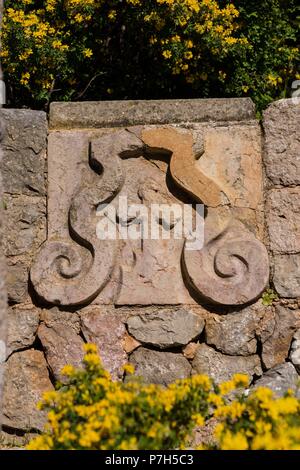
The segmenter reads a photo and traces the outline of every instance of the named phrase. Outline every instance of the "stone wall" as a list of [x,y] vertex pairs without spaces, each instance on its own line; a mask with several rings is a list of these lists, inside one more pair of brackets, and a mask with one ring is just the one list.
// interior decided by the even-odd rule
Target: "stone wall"
[[[6,127],[3,167],[6,217],[4,242],[8,266],[9,323],[4,400],[4,431],[11,434],[24,434],[43,429],[44,416],[34,408],[43,391],[51,389],[57,379],[64,380],[59,371],[66,362],[79,366],[82,359],[82,344],[87,341],[97,344],[103,363],[117,381],[123,379],[123,365],[128,361],[135,365],[137,373],[149,382],[167,383],[194,373],[207,373],[218,381],[226,379],[236,372],[247,372],[252,378],[252,386],[267,384],[280,393],[295,386],[300,370],[300,249],[299,140],[296,133],[300,104],[288,99],[275,103],[265,112],[263,130],[256,119],[253,103],[247,99],[138,102],[52,103],[48,124],[46,113],[26,110],[3,110]],[[176,204],[205,203],[205,243],[203,249],[190,251],[184,238],[133,240],[102,240],[96,236],[97,216],[96,207],[108,201],[115,207],[124,195],[133,204]],[[171,224],[163,214],[156,219],[157,227],[168,235],[176,230],[177,219]],[[118,213],[119,230],[136,222],[133,215]],[[278,299],[261,298],[269,283],[278,293]]]
[[[7,311],[6,282],[6,267],[3,246],[4,213],[3,200],[3,193],[1,171],[0,174],[0,424],[2,419],[2,398],[3,376],[3,365],[6,359],[6,339],[7,315]],[[2,138],[2,125],[1,114],[0,117],[0,143]],[[0,166],[2,159],[2,152],[0,147]]]

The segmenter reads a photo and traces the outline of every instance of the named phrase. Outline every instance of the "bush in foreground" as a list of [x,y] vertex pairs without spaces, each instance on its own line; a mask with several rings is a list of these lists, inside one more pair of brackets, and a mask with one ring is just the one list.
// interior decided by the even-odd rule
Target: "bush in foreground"
[[293,80],[298,79],[299,45],[296,40],[299,33],[299,11],[296,0],[261,0],[170,0],[39,0],[6,0],[2,32],[2,60],[7,86],[9,105],[16,106],[47,107],[50,101],[57,100],[147,99],[239,96],[251,96],[260,109],[275,98],[286,96]]
[[84,368],[76,371],[72,366],[66,366],[62,372],[68,377],[67,383],[57,390],[46,394],[39,408],[48,410],[48,420],[45,433],[29,443],[28,450],[66,450],[70,449],[101,450],[162,450],[182,448],[189,445],[193,429],[205,425],[206,420],[213,416],[218,422],[215,431],[215,444],[210,448],[221,449],[300,449],[300,401],[289,392],[286,397],[276,399],[269,389],[259,388],[248,397],[243,391],[248,385],[248,377],[237,373],[233,379],[218,386],[205,375],[196,375],[187,379],[179,380],[165,388],[159,385],[146,385],[138,378],[133,375],[132,365],[125,366],[128,379],[125,383],[112,381],[108,372],[104,371],[95,345],[85,345]]

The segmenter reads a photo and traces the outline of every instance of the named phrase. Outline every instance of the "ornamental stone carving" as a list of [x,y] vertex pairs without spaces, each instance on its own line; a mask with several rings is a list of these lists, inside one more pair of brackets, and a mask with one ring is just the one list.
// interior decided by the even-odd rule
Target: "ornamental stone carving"
[[[264,245],[246,225],[240,215],[256,212],[249,202],[242,206],[232,196],[232,189],[203,171],[199,164],[205,155],[210,132],[202,129],[177,128],[169,126],[153,127],[148,126],[118,130],[53,132],[49,137],[49,236],[31,269],[31,280],[39,297],[47,303],[66,306],[84,305],[94,302],[121,305],[176,304],[210,303],[224,305],[242,305],[256,300],[267,286],[269,275],[268,255]],[[132,204],[166,204],[203,203],[206,208],[204,239],[204,246],[196,250],[188,250],[185,237],[154,240],[150,237],[142,240],[100,239],[97,235],[97,207],[116,203],[124,194]],[[157,219],[157,224],[163,226],[165,231],[173,231],[178,220],[167,227],[163,217]],[[117,212],[117,223],[130,225],[135,217],[122,220]],[[59,182],[51,183],[51,179],[61,178]],[[69,180],[62,174],[66,171]],[[74,187],[66,187],[71,182]]]

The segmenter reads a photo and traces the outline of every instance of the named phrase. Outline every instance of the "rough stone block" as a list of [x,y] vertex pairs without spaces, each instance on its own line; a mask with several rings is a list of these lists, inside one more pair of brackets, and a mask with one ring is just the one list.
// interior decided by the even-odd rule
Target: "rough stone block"
[[289,357],[294,366],[299,374],[300,374],[300,329],[298,330],[297,330],[293,338],[293,340]]
[[206,374],[218,383],[225,381],[230,380],[235,373],[243,373],[252,377],[256,375],[260,376],[262,373],[259,355],[243,356],[233,356],[225,355],[219,352],[203,343],[198,347],[195,357],[192,362],[193,374]]
[[127,355],[124,349],[123,343],[126,332],[125,325],[125,318],[122,318],[122,314],[121,314],[110,307],[102,306],[84,309],[80,312],[82,332],[87,342],[93,343],[97,345],[99,354],[105,369],[109,371],[113,379],[119,379],[123,377],[123,367],[127,362]]
[[42,412],[37,409],[37,404],[42,398],[43,393],[53,389],[48,373],[47,364],[41,351],[30,350],[15,353],[7,360],[5,371],[3,409],[3,425],[15,430],[32,431],[42,431],[46,420],[46,412]]
[[293,188],[273,189],[268,192],[265,210],[271,250],[275,253],[284,254],[294,254],[300,252],[300,187]]
[[273,333],[264,343],[262,349],[262,360],[266,368],[271,368],[284,362],[288,357],[293,337],[296,331],[300,326],[300,310],[293,310],[280,306],[276,306],[275,311],[275,319]]
[[139,347],[130,357],[130,362],[135,368],[135,375],[142,378],[144,383],[150,383],[166,385],[174,382],[178,379],[181,379],[189,377],[191,372],[191,367],[187,359],[180,354],[177,354],[169,352],[162,352]]
[[156,311],[151,314],[138,314],[130,317],[127,322],[129,333],[142,343],[163,349],[174,347],[183,346],[199,336],[203,330],[205,322],[201,316],[185,308],[177,309],[161,309]]
[[246,308],[239,312],[235,312],[225,315],[210,315],[207,317],[205,330],[206,340],[208,344],[213,346],[219,351],[225,354],[232,355],[238,355],[247,356],[256,354],[257,350],[257,339],[258,335],[262,335],[262,325],[266,316],[270,315],[271,307],[264,307],[260,301],[252,306]]
[[265,163],[267,176],[272,184],[287,186],[300,185],[300,145],[299,132],[300,110],[300,100],[290,99],[285,99],[274,102],[270,105],[264,113],[264,118],[263,122],[265,137],[265,155],[264,159]]
[[273,263],[274,269],[273,280],[274,286],[277,292],[281,297],[288,298],[295,298],[300,297],[300,253],[296,254],[286,255],[275,255],[273,258]]
[[47,362],[55,379],[63,382],[67,379],[61,373],[62,368],[66,365],[70,364],[78,368],[82,365],[83,351],[83,341],[80,335],[80,322],[79,318],[75,313],[61,312],[55,308],[49,311],[44,310],[41,317],[42,321],[38,329],[38,336],[42,344]]
[[297,395],[300,396],[298,386],[299,376],[296,371],[294,365],[288,362],[287,363],[281,364],[271,369],[264,374],[255,384],[254,388],[261,387],[266,387],[271,389],[277,397],[281,397],[289,390],[297,391]]
[[8,326],[7,349],[7,357],[13,352],[27,348],[33,345],[35,341],[40,317],[40,310],[30,305],[27,306],[10,308],[8,318]]
[[15,197],[5,196],[5,203],[6,211],[4,234],[4,248],[7,257],[24,255],[30,260],[40,246],[45,241],[46,235],[46,204],[44,198],[28,197],[19,196]]
[[1,164],[1,169],[4,181],[4,192],[14,195],[43,196],[46,191],[45,185],[47,130],[47,117],[45,112],[38,111],[15,109],[3,109],[2,114],[5,129],[4,138],[2,145],[3,151],[3,160]]

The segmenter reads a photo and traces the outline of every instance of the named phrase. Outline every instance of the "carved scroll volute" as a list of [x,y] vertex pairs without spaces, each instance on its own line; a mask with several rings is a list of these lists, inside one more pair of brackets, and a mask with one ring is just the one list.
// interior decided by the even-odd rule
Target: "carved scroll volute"
[[[205,240],[204,247],[197,251],[189,251],[185,246],[183,252],[183,274],[188,284],[196,294],[211,303],[225,305],[242,305],[257,299],[267,286],[269,278],[269,262],[266,248],[241,222],[229,217],[226,228],[216,233],[217,228],[213,223],[210,227],[210,220],[205,220]],[[216,208],[222,205],[222,199],[229,200],[218,185],[199,170],[196,162],[202,154],[195,155],[193,151],[193,137],[191,133],[182,133],[173,128],[161,128],[143,132],[143,141],[152,148],[168,149],[171,153],[170,170],[176,184],[189,193],[196,202],[201,202],[209,208]]]
[[97,238],[96,227],[98,221],[96,213],[98,205],[112,200],[122,188],[123,179],[120,156],[127,153],[132,154],[143,151],[143,142],[134,135],[125,130],[101,137],[92,141],[90,159],[91,169],[89,174],[79,189],[73,197],[69,212],[69,224],[70,238],[66,240],[48,240],[43,246],[31,269],[31,280],[36,291],[43,300],[52,304],[68,306],[87,303],[97,296],[109,280],[115,264],[118,251],[118,244],[116,240],[101,240]]
[[222,305],[242,305],[255,300],[261,295],[268,283],[269,277],[269,267],[268,254],[264,245],[238,221],[232,220],[222,232],[214,235],[206,225],[205,234],[205,244],[202,250],[196,251],[189,251],[185,248],[183,254],[183,264],[184,270],[187,274],[188,283],[203,297],[209,302]]

